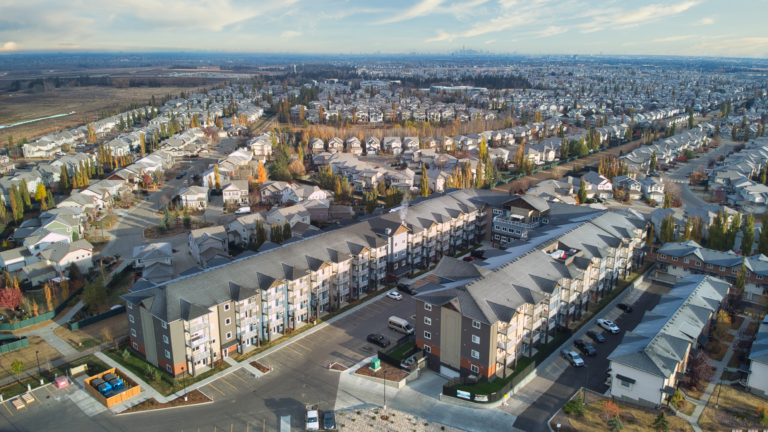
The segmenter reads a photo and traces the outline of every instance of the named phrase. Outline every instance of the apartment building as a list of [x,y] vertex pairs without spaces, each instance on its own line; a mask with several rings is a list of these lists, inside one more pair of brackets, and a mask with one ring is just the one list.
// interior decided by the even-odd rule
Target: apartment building
[[[691,274],[703,274],[718,278],[731,284],[735,282],[742,263],[742,256],[730,251],[723,252],[705,248],[694,241],[677,243],[667,243],[657,250],[657,278],[672,283]],[[744,293],[746,300],[755,300],[753,296],[762,296],[768,288],[768,256],[757,254],[744,259],[746,270],[746,281]]]
[[548,342],[554,336],[557,323],[567,323],[612,289],[620,276],[626,276],[631,269],[641,263],[644,256],[641,249],[647,228],[647,222],[639,218],[561,203],[549,203],[549,209],[530,207],[531,203],[518,197],[506,197],[513,202],[497,202],[492,211],[521,208],[539,215],[542,224],[532,231],[529,240],[519,239],[509,243],[504,251],[489,250],[483,260],[467,263],[444,257],[427,284],[419,287],[415,328],[416,342],[430,359],[430,367],[446,376],[475,376],[491,380],[516,368],[518,358],[535,355],[539,346]]
[[621,344],[610,354],[611,396],[616,399],[649,407],[658,407],[670,399],[684,375],[690,353],[706,344],[710,324],[724,304],[731,285],[708,275],[689,275],[677,282],[672,290],[662,297],[658,305],[652,311],[646,311],[640,324],[631,331],[626,331]]
[[510,197],[504,193],[471,189],[425,199],[394,209],[386,215],[369,218],[352,225],[304,239],[298,239],[246,258],[159,284],[140,280],[124,298],[128,304],[131,347],[152,363],[174,375],[187,371],[193,375],[209,369],[211,364],[235,351],[244,352],[291,329],[302,327],[308,319],[338,308],[347,302],[375,291],[420,267],[477,243],[484,232],[484,225],[475,222],[485,215],[484,209],[491,197]]

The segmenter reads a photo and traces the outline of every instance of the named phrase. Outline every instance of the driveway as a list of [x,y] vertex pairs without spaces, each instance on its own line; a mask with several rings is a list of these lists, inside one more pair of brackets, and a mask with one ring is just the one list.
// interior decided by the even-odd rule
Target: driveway
[[634,329],[641,321],[645,311],[651,309],[657,305],[662,295],[667,293],[671,288],[645,282],[632,293],[628,294],[626,302],[634,305],[634,313],[624,313],[617,308],[607,309],[600,317],[606,317],[614,321],[621,330],[619,334],[607,334],[600,328],[595,325],[584,328],[576,334],[585,340],[584,333],[589,330],[594,330],[602,333],[606,339],[605,343],[593,345],[597,351],[597,356],[585,358],[586,368],[578,368],[570,366],[559,356],[524,388],[510,399],[508,406],[500,406],[499,409],[517,416],[514,427],[530,432],[549,432],[548,420],[583,386],[602,394],[610,389],[605,383],[607,376],[605,372],[608,368],[610,363],[607,358],[620,343],[626,331]]

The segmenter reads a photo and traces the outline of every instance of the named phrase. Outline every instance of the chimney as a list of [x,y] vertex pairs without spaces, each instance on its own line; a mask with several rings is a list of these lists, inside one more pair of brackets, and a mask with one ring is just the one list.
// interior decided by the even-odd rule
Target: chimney
[[388,236],[391,235],[391,230],[390,228],[386,228],[385,230],[385,234]]

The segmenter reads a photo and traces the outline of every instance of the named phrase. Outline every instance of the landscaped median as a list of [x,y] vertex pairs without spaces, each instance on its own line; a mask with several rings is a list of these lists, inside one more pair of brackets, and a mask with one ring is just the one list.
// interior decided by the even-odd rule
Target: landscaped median
[[97,374],[111,368],[108,365],[92,355],[90,355],[72,362],[49,370],[45,369],[46,364],[42,364],[43,372],[21,381],[17,381],[0,389],[0,395],[6,400],[19,395],[28,391],[29,385],[33,390],[41,386],[40,382],[43,381],[43,386],[53,382],[56,376],[66,376],[69,369],[77,366],[86,365],[89,375]]
[[720,431],[729,432],[733,430],[764,430],[768,424],[768,400],[759,397],[747,392],[740,385],[717,385],[711,395],[707,405],[698,420],[698,424],[703,431]]
[[139,377],[143,377],[145,382],[163,396],[168,396],[194,384],[210,377],[230,367],[229,364],[221,360],[217,361],[212,369],[196,376],[190,376],[178,378],[174,378],[147,362],[138,355],[131,351],[127,350],[127,343],[118,347],[119,349],[111,348],[102,352],[121,366],[121,367]]
[[373,293],[362,299],[353,302],[343,307],[336,311],[330,313],[317,320],[315,324],[308,323],[301,328],[272,341],[261,345],[257,348],[248,352],[241,354],[233,354],[229,357],[239,362],[241,362],[248,359],[295,337],[307,331],[315,328],[319,325],[362,304],[378,297],[388,292],[395,285],[387,285],[387,286]]
[[585,312],[579,320],[566,332],[557,332],[551,340],[537,348],[538,352],[531,357],[519,357],[514,371],[508,371],[509,375],[505,378],[497,378],[492,381],[481,380],[470,384],[464,383],[451,385],[450,381],[444,388],[444,395],[453,396],[447,390],[467,392],[471,393],[469,400],[475,400],[474,395],[486,396],[485,398],[481,397],[482,402],[494,402],[510,391],[527,376],[534,371],[535,367],[540,364],[559,349],[571,336],[588,324],[623,292],[631,286],[649,270],[653,264],[649,262],[639,268],[623,281],[619,281],[615,289],[598,302],[590,306],[590,310]]

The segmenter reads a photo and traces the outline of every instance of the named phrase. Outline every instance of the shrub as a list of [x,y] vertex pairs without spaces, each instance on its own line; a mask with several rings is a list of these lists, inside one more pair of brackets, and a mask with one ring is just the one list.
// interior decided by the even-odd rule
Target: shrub
[[768,409],[765,407],[758,407],[757,412],[757,418],[758,422],[762,425],[767,425],[768,423]]
[[684,397],[683,396],[681,392],[677,390],[676,389],[670,401],[671,405],[678,409],[685,405]]
[[151,376],[154,382],[160,382],[162,378],[161,372],[157,369],[154,369]]
[[602,413],[609,419],[616,419],[619,414],[619,408],[617,404],[611,400],[606,400],[603,402]]
[[121,354],[123,359],[126,360],[131,356],[131,355],[130,351],[126,348],[126,350],[125,348]]
[[577,400],[572,400],[565,404],[563,408],[564,413],[568,415],[574,415],[578,417],[583,417],[585,412],[580,400],[576,399]]

